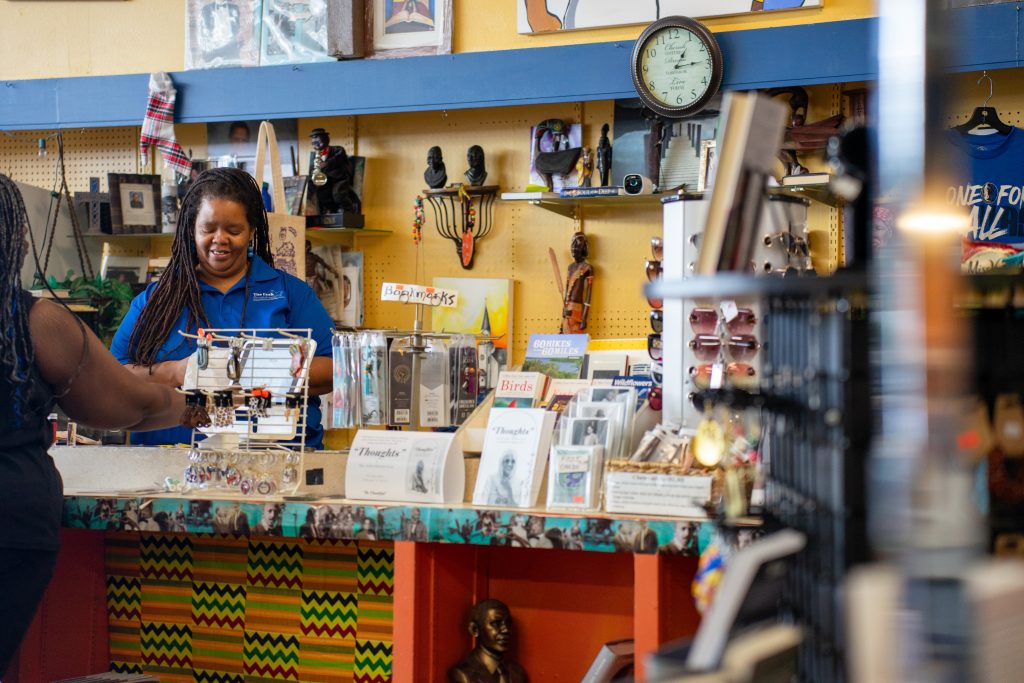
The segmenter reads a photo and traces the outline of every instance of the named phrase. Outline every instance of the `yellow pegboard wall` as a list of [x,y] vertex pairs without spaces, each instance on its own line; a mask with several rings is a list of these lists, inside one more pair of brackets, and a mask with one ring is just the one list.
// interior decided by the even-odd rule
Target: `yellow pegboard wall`
[[[70,129],[63,131],[65,163],[68,184],[72,191],[88,191],[90,177],[100,177],[101,192],[107,190],[106,173],[142,173],[138,153],[139,127],[126,126],[111,128]],[[57,141],[52,130],[38,131],[20,131],[0,135],[0,171],[17,181],[45,188],[53,188],[57,174]],[[45,137],[47,154],[39,157],[37,140]]]
[[[360,116],[356,125],[359,153],[367,157],[367,182],[363,200],[368,227],[391,229],[395,234],[383,239],[361,239],[357,247],[365,252],[366,326],[409,328],[412,323],[413,310],[398,304],[377,302],[380,281],[431,281],[435,276],[514,278],[512,363],[521,362],[530,332],[558,332],[561,304],[547,249],[554,248],[563,274],[570,260],[569,246],[575,227],[574,220],[521,203],[499,201],[495,203],[493,232],[479,242],[473,269],[462,270],[454,244],[437,233],[432,212],[427,205],[423,244],[417,249],[412,243],[413,200],[423,189],[427,150],[435,144],[442,147],[449,182],[460,180],[467,167],[466,152],[471,145],[479,144],[485,149],[489,184],[499,184],[504,192],[520,190],[528,183],[531,126],[547,118],[558,117],[571,122],[584,122],[584,144],[595,147],[602,122],[611,123],[612,103],[569,104]],[[589,210],[581,222],[590,242],[590,260],[596,271],[590,334],[594,337],[646,335],[647,306],[641,292],[644,281],[644,259],[649,257],[649,236],[661,233],[661,214],[658,206],[641,210],[615,209]],[[317,125],[333,132],[347,130],[346,117],[301,121],[300,138]]]
[[[808,235],[812,258],[815,268],[819,274],[827,274],[833,272],[842,262],[842,214],[840,210],[821,203],[812,201],[808,211]],[[850,87],[838,84],[827,84],[815,86],[805,86],[809,97],[809,109],[806,120],[809,124],[843,112],[842,91]],[[801,153],[800,160],[812,172],[829,170],[823,154],[824,153]]]

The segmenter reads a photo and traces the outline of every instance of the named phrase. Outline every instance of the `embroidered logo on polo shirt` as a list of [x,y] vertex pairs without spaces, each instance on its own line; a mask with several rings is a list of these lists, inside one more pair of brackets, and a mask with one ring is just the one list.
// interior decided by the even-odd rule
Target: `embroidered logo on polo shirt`
[[285,295],[283,290],[270,290],[266,291],[256,291],[252,293],[253,301],[257,302],[264,301],[271,301],[284,299]]

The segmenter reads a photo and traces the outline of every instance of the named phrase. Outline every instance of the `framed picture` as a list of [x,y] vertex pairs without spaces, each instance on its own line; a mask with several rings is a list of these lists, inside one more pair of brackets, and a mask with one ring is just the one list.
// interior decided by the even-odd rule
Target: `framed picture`
[[262,0],[186,0],[185,69],[199,69],[258,65],[260,54],[261,14]]
[[162,227],[160,185],[161,179],[159,175],[126,174],[110,173],[108,177],[112,234],[141,234],[161,232]]
[[710,182],[713,181],[713,169],[715,160],[716,144],[716,140],[702,140],[700,151],[700,162],[698,174],[697,192],[703,192],[707,189]]
[[452,0],[370,0],[367,13],[368,35],[372,37],[372,58],[387,58],[420,55],[451,54],[452,33]]

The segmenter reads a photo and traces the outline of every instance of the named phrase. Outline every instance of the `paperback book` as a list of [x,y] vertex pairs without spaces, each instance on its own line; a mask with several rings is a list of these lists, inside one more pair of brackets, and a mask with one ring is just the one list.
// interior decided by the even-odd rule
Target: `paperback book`
[[556,415],[542,409],[496,408],[491,409],[472,501],[474,505],[521,507],[534,507],[539,495]]
[[540,372],[553,379],[579,379],[590,335],[584,334],[565,335],[561,334],[531,334],[529,340],[523,367],[524,371]]
[[540,407],[547,385],[548,379],[544,374],[537,372],[522,372],[504,371],[499,374],[498,381],[495,390],[494,406],[509,408],[531,408]]

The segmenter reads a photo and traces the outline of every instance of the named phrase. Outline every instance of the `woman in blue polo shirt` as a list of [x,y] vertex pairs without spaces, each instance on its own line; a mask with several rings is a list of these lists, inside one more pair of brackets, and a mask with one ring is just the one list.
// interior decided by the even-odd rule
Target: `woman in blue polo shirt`
[[[257,328],[310,329],[317,344],[316,355],[310,366],[306,443],[308,447],[323,447],[319,395],[332,391],[331,337],[334,329],[333,321],[310,287],[296,277],[273,268],[267,218],[260,191],[252,177],[239,169],[217,168],[200,173],[183,199],[168,267],[159,280],[134,299],[111,344],[112,353],[132,371],[155,382],[176,386],[183,384],[187,360],[196,348],[195,340],[178,334],[180,330],[195,334],[199,328],[220,329]],[[132,443],[145,445],[190,443],[192,431],[181,427],[132,435]]]

